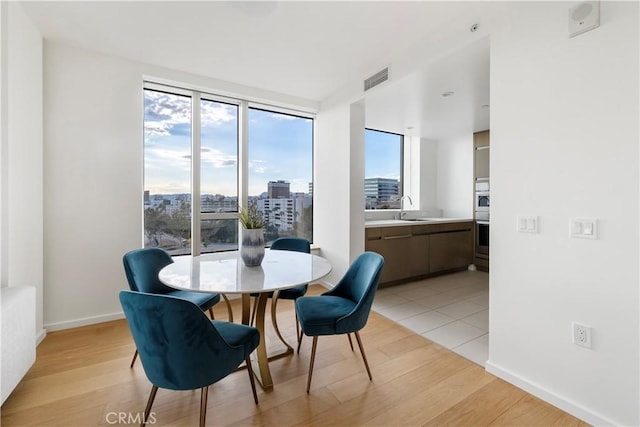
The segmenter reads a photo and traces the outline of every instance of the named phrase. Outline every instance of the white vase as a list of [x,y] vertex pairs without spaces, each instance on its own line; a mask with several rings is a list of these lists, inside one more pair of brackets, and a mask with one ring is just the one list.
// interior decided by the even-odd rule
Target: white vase
[[242,239],[240,253],[242,259],[245,265],[250,267],[255,266],[260,266],[265,254],[264,229],[263,228],[257,229],[246,229],[242,228]]

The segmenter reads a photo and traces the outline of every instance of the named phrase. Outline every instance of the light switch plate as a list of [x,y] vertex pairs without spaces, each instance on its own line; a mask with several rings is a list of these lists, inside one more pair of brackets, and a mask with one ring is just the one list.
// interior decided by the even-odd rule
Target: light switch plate
[[575,238],[596,239],[598,238],[597,222],[598,224],[597,218],[570,218],[570,236]]
[[520,215],[517,219],[517,231],[524,233],[539,233],[539,220],[538,216],[532,215]]

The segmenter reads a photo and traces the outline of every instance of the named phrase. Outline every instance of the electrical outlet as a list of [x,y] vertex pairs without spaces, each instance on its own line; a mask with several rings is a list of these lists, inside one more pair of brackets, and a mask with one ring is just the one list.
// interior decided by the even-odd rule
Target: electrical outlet
[[573,338],[573,343],[580,346],[587,348],[591,348],[592,341],[591,338],[591,327],[577,323],[578,322],[572,322]]

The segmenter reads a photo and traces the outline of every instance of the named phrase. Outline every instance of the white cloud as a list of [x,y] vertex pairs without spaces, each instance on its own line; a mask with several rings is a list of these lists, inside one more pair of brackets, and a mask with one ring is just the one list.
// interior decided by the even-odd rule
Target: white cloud
[[187,124],[191,122],[191,99],[188,97],[147,90],[144,91],[145,100],[145,113],[144,130],[146,136],[157,135],[170,135],[173,128],[179,124]]
[[248,162],[249,169],[256,173],[261,174],[263,174],[267,172],[267,167],[262,165],[266,163],[264,160],[253,160]]
[[290,121],[295,120],[300,118],[298,117],[286,114],[282,114],[273,112],[269,114],[269,117],[278,120],[285,120]]
[[211,164],[214,168],[235,167],[237,164],[237,158],[235,155],[223,154],[220,150],[207,148],[201,150],[201,159],[202,163],[207,164]]
[[201,122],[203,126],[210,125],[214,125],[234,121],[237,117],[237,107],[232,105],[224,104],[204,100],[206,101],[202,101],[201,112]]
[[[192,115],[192,99],[189,97],[147,90],[145,92],[145,115],[144,130],[146,136],[166,136],[174,134],[175,127],[178,125],[187,125],[191,123]],[[224,123],[235,121],[237,118],[237,107],[232,105],[224,104],[216,102],[204,100],[201,104],[201,120],[202,126],[218,125]]]

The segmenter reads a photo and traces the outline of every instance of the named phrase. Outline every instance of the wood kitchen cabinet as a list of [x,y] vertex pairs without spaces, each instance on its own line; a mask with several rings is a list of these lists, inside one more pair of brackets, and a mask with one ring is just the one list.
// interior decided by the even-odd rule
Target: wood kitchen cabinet
[[385,283],[399,282],[448,271],[464,269],[473,261],[473,222],[434,223],[389,227],[381,227],[369,228],[365,229],[365,250],[379,253],[386,259],[380,282]]
[[430,273],[429,259],[430,255],[430,228],[428,224],[411,226],[412,241],[409,250],[410,263],[412,272],[411,276],[422,276]]
[[431,253],[429,266],[432,273],[443,271],[468,267],[473,261],[473,238],[472,229],[467,230],[450,232],[439,234],[434,234],[430,236]]
[[385,227],[381,228],[367,228],[365,250],[376,252],[384,257],[385,262],[380,282],[390,282],[402,280],[410,277],[412,273],[408,256],[408,250],[410,243],[412,237],[410,227]]

